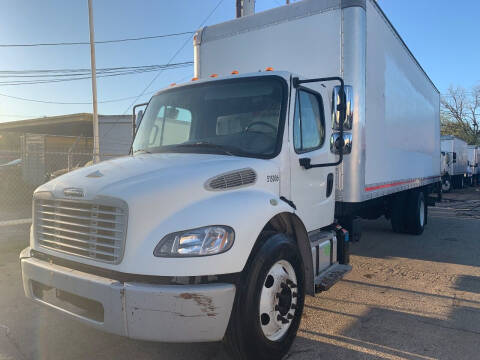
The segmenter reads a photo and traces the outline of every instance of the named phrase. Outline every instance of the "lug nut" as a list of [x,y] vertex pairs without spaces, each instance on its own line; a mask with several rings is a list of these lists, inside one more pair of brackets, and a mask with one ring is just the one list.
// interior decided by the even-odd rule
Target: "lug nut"
[[292,288],[297,288],[297,286],[294,282],[289,279],[286,280],[287,285],[288,285]]

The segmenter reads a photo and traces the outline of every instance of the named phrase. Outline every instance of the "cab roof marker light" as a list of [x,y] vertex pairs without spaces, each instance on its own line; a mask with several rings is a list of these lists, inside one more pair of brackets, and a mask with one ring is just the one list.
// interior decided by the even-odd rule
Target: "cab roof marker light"
[[264,70],[267,71],[274,71],[273,67],[268,67]]
[[194,77],[190,80],[192,81],[196,81],[200,79],[197,77]]
[[178,84],[174,83],[172,83],[171,82],[170,87],[176,86]]
[[218,77],[218,74],[211,74],[210,76],[211,78],[215,78]]
[[235,75],[239,74],[239,71],[238,70],[234,70],[230,73],[233,75]]

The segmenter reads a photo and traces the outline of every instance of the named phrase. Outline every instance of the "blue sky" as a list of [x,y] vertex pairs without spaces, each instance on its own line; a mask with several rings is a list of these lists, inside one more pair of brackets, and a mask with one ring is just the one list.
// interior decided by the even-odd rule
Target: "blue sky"
[[[467,88],[480,82],[478,66],[480,62],[480,48],[477,43],[479,27],[475,14],[480,13],[480,1],[474,0],[379,0],[380,5],[439,89],[443,92],[451,85],[459,85]],[[182,32],[196,30],[220,0],[94,0],[96,40],[104,40]],[[0,44],[77,41],[88,41],[88,15],[87,0],[2,0],[0,15]],[[167,63],[184,42],[189,41],[173,62],[189,61],[193,59],[193,52],[189,34],[179,37],[114,44],[97,45],[97,67],[135,66]],[[89,68],[90,62],[88,45],[63,47],[0,48],[0,70],[50,69],[61,68]],[[91,102],[91,80],[81,80],[74,82],[36,85],[0,86],[0,94],[47,101],[68,102]],[[0,96],[0,121],[10,121],[33,117],[80,112],[91,112],[91,105],[57,105],[22,101]],[[131,97],[140,94],[156,73],[147,73],[98,79],[98,101]],[[164,71],[138,102],[146,101],[152,92],[175,82],[190,79],[194,70],[190,68]],[[232,19],[235,14],[235,0],[224,0],[208,21],[207,25]],[[99,112],[105,114],[120,114],[125,112],[133,99],[116,102],[99,103]],[[262,11],[283,4],[285,0],[256,0],[257,11]]]

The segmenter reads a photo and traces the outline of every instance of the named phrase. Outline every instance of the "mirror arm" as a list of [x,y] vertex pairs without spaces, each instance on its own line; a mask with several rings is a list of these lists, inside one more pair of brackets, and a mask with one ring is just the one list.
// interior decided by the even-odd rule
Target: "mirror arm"
[[341,99],[340,104],[337,105],[337,111],[340,111],[341,115],[340,127],[339,131],[340,135],[339,137],[341,145],[339,149],[339,159],[335,162],[331,163],[317,164],[311,164],[311,158],[303,158],[299,159],[300,165],[306,169],[322,167],[338,166],[343,162],[344,130],[344,124],[346,116],[346,100],[344,80],[340,77],[333,77],[317,78],[301,80],[297,77],[294,77],[292,80],[293,87],[298,88],[301,84],[317,82],[338,81],[340,82],[340,93]]

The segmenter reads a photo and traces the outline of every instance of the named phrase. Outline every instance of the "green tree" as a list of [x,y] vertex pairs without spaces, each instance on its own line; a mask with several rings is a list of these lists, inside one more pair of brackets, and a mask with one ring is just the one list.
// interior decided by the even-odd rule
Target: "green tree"
[[447,93],[441,97],[441,135],[452,135],[464,140],[470,144],[480,145],[479,123],[480,117],[480,86],[475,86],[469,92],[460,87],[450,87]]

